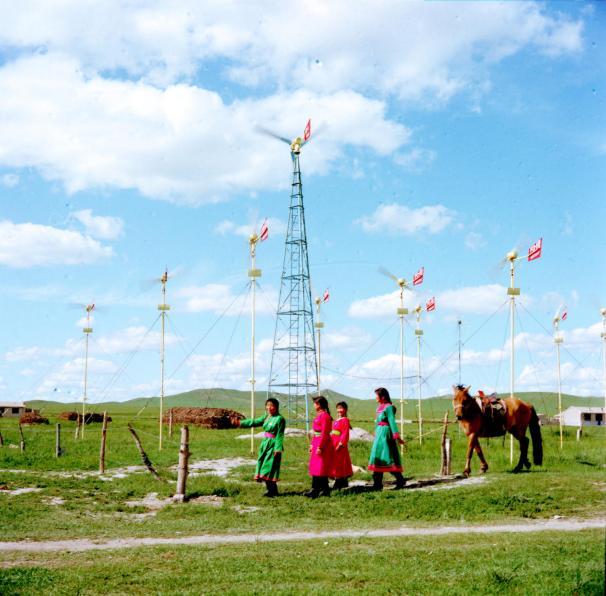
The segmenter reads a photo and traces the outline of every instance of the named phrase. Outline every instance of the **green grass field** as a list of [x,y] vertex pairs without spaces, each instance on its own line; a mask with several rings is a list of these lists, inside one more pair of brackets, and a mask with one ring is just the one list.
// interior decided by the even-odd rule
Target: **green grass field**
[[[530,519],[606,517],[606,429],[588,428],[578,443],[573,429],[566,429],[564,451],[559,450],[558,427],[543,427],[545,465],[522,474],[511,474],[509,440],[493,439],[483,445],[491,470],[479,483],[444,488],[364,493],[335,493],[328,499],[309,501],[300,495],[308,488],[306,438],[286,439],[279,500],[262,499],[263,487],[251,480],[254,464],[241,463],[225,476],[193,475],[188,482],[189,503],[169,505],[155,511],[126,504],[156,492],[161,499],[174,493],[178,455],[177,433],[158,452],[156,411],[152,403],[141,413],[141,404],[107,408],[114,419],[107,434],[107,477],[97,475],[101,425],[87,426],[83,440],[74,439],[74,422],[62,422],[63,457],[54,458],[54,416],[67,407],[55,404],[44,407],[52,425],[24,427],[26,450],[18,450],[19,435],[16,420],[0,419],[5,446],[0,449],[0,487],[0,515],[3,541],[142,536],[166,536],[355,528],[511,523]],[[4,556],[0,593],[31,593],[160,592],[208,593],[265,592],[275,581],[277,591],[337,591],[340,585],[347,591],[434,593],[438,592],[601,593],[604,580],[604,534],[596,530],[565,534],[465,536],[434,538],[335,540],[329,546],[319,543],[240,546],[153,548],[76,555],[10,554]],[[250,441],[235,438],[244,431],[215,431],[191,427],[191,462],[224,458],[250,458]],[[439,471],[439,425],[427,423],[425,441],[418,445],[415,424],[407,424],[408,450],[404,457],[407,478],[428,478]],[[129,420],[135,426],[151,459],[166,482],[159,482],[144,470],[113,477],[116,468],[141,464],[140,457],[126,426]],[[353,425],[372,430],[373,402],[351,402]],[[453,424],[448,432],[453,441],[453,472],[463,470],[466,440]],[[371,444],[353,441],[351,449],[353,463],[365,467]],[[439,419],[451,405],[444,399],[427,406],[427,414]],[[514,560],[512,569],[500,567],[503,555]],[[370,480],[367,472],[357,472],[354,480]],[[38,490],[14,495],[11,490],[27,488]],[[479,463],[473,459],[473,475],[479,478]],[[404,417],[413,416],[414,404],[408,404]],[[268,575],[262,572],[270,561],[274,563]]]

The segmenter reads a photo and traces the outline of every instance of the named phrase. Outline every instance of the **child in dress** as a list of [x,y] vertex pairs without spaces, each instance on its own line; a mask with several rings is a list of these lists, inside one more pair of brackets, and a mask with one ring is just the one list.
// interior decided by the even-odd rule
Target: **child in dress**
[[332,471],[334,449],[331,439],[332,419],[326,398],[322,396],[313,398],[314,407],[317,413],[312,426],[314,434],[310,447],[310,451],[309,474],[312,478],[312,488],[306,495],[307,497],[314,498],[321,496],[330,496],[330,489],[328,479]]
[[349,436],[351,425],[347,415],[348,407],[346,402],[339,402],[336,406],[338,417],[333,423],[332,427],[331,436],[334,449],[333,467],[331,476],[335,479],[333,489],[341,489],[348,487],[348,478],[353,475],[352,465],[348,448]]
[[259,448],[258,457],[254,479],[259,482],[265,481],[267,491],[263,496],[275,498],[278,494],[277,484],[279,477],[285,427],[285,420],[279,413],[279,403],[277,399],[270,398],[265,402],[266,414],[254,419],[244,419],[236,422],[236,426],[247,428],[263,426],[264,438]]

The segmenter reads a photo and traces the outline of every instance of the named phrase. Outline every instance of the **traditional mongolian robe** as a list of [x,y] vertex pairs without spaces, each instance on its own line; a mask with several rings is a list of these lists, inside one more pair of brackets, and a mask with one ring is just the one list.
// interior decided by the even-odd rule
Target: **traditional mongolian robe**
[[332,426],[331,437],[334,450],[333,467],[330,476],[336,479],[347,479],[353,475],[352,465],[348,449],[349,435],[351,427],[348,417],[343,417],[334,421]]
[[[334,452],[333,445],[331,438],[332,422],[332,417],[326,412],[322,412],[314,419],[312,427],[314,434],[311,445],[311,453],[309,465],[309,476],[327,477],[331,476]],[[317,448],[321,448],[321,455],[317,454]]]
[[368,468],[370,471],[383,473],[390,472],[402,472],[403,470],[396,440],[399,436],[395,416],[395,407],[390,403],[386,403],[380,405],[377,409],[376,428],[375,437],[371,451]]
[[283,450],[283,443],[285,427],[285,419],[279,414],[273,416],[265,415],[252,419],[245,419],[240,421],[240,428],[249,428],[262,426],[264,431],[264,438],[259,448],[258,457],[255,474],[255,480],[260,481],[278,481],[281,461],[281,454]]

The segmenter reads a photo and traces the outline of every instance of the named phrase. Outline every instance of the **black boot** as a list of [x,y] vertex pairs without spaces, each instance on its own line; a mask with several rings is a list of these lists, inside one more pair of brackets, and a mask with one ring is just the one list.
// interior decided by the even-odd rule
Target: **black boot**
[[393,473],[393,474],[396,479],[396,483],[394,488],[397,490],[402,489],[405,487],[406,481],[403,477],[402,473],[398,472]]
[[338,490],[343,489],[348,487],[348,479],[346,478],[337,478],[334,483],[333,487],[331,488],[334,490]]
[[320,477],[320,496],[330,496],[331,492],[329,481],[328,477]]
[[266,497],[271,498],[278,496],[278,494],[277,483],[273,481],[267,481],[265,482],[267,490],[267,492],[262,496]]
[[304,494],[306,497],[314,499],[320,496],[321,488],[320,482],[321,478],[320,477],[312,476],[312,486],[310,491]]
[[373,475],[373,485],[372,489],[377,491],[381,491],[383,488],[383,474],[379,472],[374,472]]

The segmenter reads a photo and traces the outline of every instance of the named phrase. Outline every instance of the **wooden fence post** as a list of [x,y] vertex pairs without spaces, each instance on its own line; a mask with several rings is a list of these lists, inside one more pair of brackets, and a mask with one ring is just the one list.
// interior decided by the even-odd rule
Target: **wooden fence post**
[[21,439],[20,440],[20,450],[22,453],[25,449],[25,440],[23,432],[21,423],[19,423],[19,430]]
[[106,446],[107,424],[107,411],[104,410],[103,417],[101,440],[100,452],[99,471],[100,475],[105,473],[105,456]]
[[444,417],[444,423],[442,435],[441,440],[441,469],[440,474],[443,476],[449,474],[447,468],[446,446],[448,427],[448,418],[449,414],[447,410]]
[[181,441],[179,455],[177,487],[176,493],[173,498],[175,501],[182,502],[186,501],[186,485],[188,474],[188,462],[190,454],[189,449],[189,429],[186,425],[181,428]]
[[61,424],[57,422],[55,431],[55,457],[59,458],[62,454],[62,452],[60,442]]
[[1,431],[0,432],[0,447],[4,446],[4,441]]
[[153,466],[142,446],[141,442],[136,432],[129,422],[127,426],[133,437],[140,453],[144,464],[151,474],[158,480],[163,481]]
[[170,408],[169,413],[169,425],[168,432],[169,438],[172,438],[173,434],[173,410],[174,409]]
[[452,452],[451,447],[451,439],[447,437],[445,441],[445,451],[446,467],[445,474],[449,476],[450,475],[452,474],[451,467],[451,456]]
[[79,438],[80,434],[81,422],[81,418],[80,414],[77,414],[76,425],[74,438],[77,439]]

